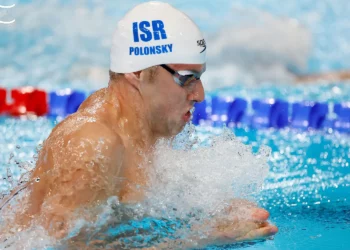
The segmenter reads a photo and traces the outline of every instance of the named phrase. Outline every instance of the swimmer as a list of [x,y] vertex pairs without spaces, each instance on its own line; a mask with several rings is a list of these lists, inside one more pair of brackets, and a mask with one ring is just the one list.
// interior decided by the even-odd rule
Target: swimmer
[[[27,186],[28,200],[22,211],[15,216],[22,229],[34,222],[44,227],[51,236],[61,238],[67,235],[68,225],[74,212],[81,208],[88,209],[104,203],[110,196],[117,196],[122,204],[134,204],[140,202],[145,198],[141,187],[148,186],[147,171],[151,167],[153,149],[157,140],[161,138],[172,138],[182,131],[191,118],[190,111],[196,103],[204,100],[204,91],[201,78],[206,69],[206,43],[199,29],[188,16],[168,4],[157,2],[147,2],[138,5],[126,14],[118,24],[113,37],[111,53],[110,78],[108,86],[94,93],[83,102],[78,111],[59,123],[44,142],[39,154],[36,166],[31,175],[31,180]],[[211,226],[210,234],[207,239],[198,239],[196,247],[222,242],[229,243],[266,238],[277,233],[277,228],[267,222],[269,213],[263,209],[245,205],[251,214],[251,219],[242,221],[238,220],[231,214],[232,222],[212,219],[206,227]]]
[[296,75],[296,82],[299,83],[304,84],[321,82],[324,83],[332,83],[342,81],[349,81],[350,79],[350,70],[344,70],[340,71],[334,71],[322,73],[315,74],[301,75]]

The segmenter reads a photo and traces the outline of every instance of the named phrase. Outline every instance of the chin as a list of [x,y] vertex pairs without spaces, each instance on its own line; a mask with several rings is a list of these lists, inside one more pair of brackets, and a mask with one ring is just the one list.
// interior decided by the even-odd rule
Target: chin
[[169,134],[165,137],[173,137],[179,134],[184,128],[186,124],[180,124],[182,125],[173,126],[169,127],[168,131],[167,131],[168,133],[166,134]]
[[157,127],[160,129],[158,131],[161,136],[167,138],[173,137],[177,135],[181,132],[182,132],[185,127],[187,123],[186,123],[182,120],[178,121],[180,120],[174,121],[174,120],[166,123],[162,126]]
[[183,131],[186,125],[186,123],[181,125],[177,128],[177,129],[175,134],[173,135],[177,135]]

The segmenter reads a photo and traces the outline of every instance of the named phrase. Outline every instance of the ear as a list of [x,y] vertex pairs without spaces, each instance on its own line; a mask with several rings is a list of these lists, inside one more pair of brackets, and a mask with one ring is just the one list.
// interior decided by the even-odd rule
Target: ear
[[125,73],[124,75],[127,80],[131,83],[134,88],[139,89],[140,89],[141,77],[141,71],[136,71],[138,72],[129,73]]

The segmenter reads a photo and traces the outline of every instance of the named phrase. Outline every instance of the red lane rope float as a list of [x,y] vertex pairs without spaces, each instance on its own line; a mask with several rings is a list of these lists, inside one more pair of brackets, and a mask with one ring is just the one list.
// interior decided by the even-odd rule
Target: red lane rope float
[[6,112],[7,108],[6,97],[6,91],[7,93],[6,89],[0,88],[0,115]]
[[[20,88],[16,88],[11,90],[11,95],[12,101],[10,104],[6,104],[6,109],[4,112],[11,116],[19,116],[29,114],[31,114],[39,116],[43,116],[47,114],[49,107],[47,97],[47,93],[43,90],[36,89],[32,87],[24,87]],[[5,100],[6,102],[6,97]]]

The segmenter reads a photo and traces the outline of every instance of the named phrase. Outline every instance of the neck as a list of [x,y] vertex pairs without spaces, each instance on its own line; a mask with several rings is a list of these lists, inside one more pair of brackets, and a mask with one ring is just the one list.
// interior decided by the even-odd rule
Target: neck
[[113,115],[112,122],[114,130],[126,138],[127,138],[131,145],[144,152],[147,152],[152,149],[158,138],[153,134],[150,124],[148,114],[149,114],[143,102],[140,92],[135,88],[122,76],[117,82],[110,82],[108,89],[107,99],[109,104],[112,105]]

